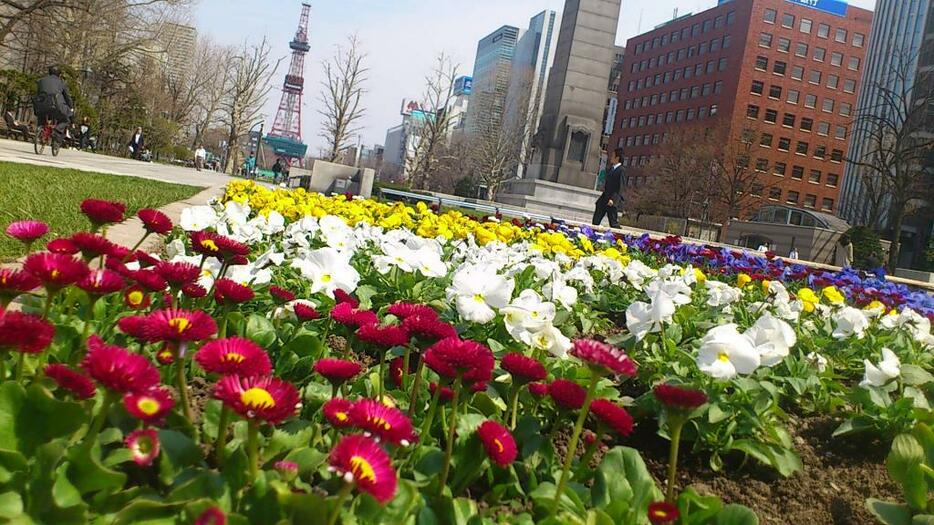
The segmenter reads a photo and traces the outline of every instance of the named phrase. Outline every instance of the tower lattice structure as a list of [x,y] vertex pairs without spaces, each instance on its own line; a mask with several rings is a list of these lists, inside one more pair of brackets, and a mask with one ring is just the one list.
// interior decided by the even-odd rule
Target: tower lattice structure
[[304,83],[304,61],[306,53],[311,49],[308,40],[308,28],[310,4],[303,3],[299,24],[294,38],[290,43],[292,54],[290,68],[284,79],[281,99],[273,126],[269,136],[301,143],[301,122],[302,102]]

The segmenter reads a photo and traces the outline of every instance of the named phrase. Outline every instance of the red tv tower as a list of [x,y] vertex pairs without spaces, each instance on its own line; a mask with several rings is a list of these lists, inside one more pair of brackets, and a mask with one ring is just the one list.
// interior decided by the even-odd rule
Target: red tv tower
[[290,162],[303,159],[307,150],[307,145],[302,143],[301,122],[301,111],[304,82],[304,61],[306,53],[311,49],[308,40],[308,26],[310,7],[310,3],[303,3],[298,28],[290,45],[292,52],[291,64],[288,72],[285,77],[282,90],[282,96],[272,129],[265,140],[279,156],[287,158]]

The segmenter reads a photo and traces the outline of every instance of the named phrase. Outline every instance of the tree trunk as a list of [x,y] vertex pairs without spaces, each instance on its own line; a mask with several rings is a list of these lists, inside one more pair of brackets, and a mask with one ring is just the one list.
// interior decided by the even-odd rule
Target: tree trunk
[[232,175],[236,175],[238,157],[239,149],[237,144],[238,132],[237,128],[235,126],[231,126],[228,138],[228,143],[224,161],[224,172]]
[[890,248],[889,258],[887,266],[887,272],[893,275],[897,266],[900,253],[900,236],[906,212],[906,205],[899,205],[893,209],[893,215],[894,219],[893,224],[892,242]]

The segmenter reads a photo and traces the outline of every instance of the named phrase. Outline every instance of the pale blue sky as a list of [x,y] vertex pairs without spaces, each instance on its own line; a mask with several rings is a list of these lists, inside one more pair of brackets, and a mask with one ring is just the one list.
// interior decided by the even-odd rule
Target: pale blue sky
[[[313,152],[324,142],[317,136],[321,121],[315,110],[321,106],[316,97],[320,89],[322,60],[331,55],[334,46],[356,31],[368,55],[369,79],[365,101],[367,114],[363,122],[362,138],[365,144],[383,143],[387,129],[400,123],[399,109],[402,98],[419,98],[424,86],[424,78],[438,53],[443,51],[454,57],[463,74],[471,75],[477,40],[503,25],[527,27],[528,19],[545,9],[562,10],[564,0],[311,0],[310,35],[311,50],[306,57],[303,135]],[[267,35],[276,57],[285,57],[274,82],[277,87],[288,66],[288,42],[294,34],[301,8],[301,0],[200,0],[192,19],[201,34],[207,34],[221,43],[238,44],[245,39],[258,40]],[[616,42],[622,45],[629,38],[671,18],[675,7],[682,14],[701,11],[716,5],[717,0],[624,0]],[[267,126],[271,125],[281,92],[275,89],[266,104]],[[872,9],[876,0],[849,0],[850,5]]]

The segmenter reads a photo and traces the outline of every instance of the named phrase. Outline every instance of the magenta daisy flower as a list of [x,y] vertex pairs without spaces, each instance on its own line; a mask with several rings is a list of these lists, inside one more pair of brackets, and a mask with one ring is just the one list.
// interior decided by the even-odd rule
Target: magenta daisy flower
[[545,383],[538,382],[528,383],[528,389],[531,394],[536,397],[541,398],[549,394],[549,385]]
[[20,241],[28,245],[32,243],[47,234],[49,230],[48,225],[44,222],[33,220],[21,220],[9,224],[5,231],[7,235]]
[[362,371],[362,365],[353,361],[334,358],[324,358],[317,361],[314,366],[314,370],[325,378],[334,385],[340,385],[356,376]]
[[402,326],[413,336],[424,342],[436,342],[451,337],[457,337],[458,333],[455,327],[435,317],[431,317],[420,315],[415,315],[404,318]]
[[83,290],[89,295],[96,297],[104,296],[122,290],[125,284],[123,278],[115,272],[105,269],[93,270],[77,283],[77,287]]
[[338,302],[332,309],[329,316],[335,321],[343,325],[350,327],[360,327],[365,325],[378,323],[378,318],[375,312],[368,310],[359,310],[351,302]]
[[353,402],[343,398],[339,398],[335,397],[324,403],[322,410],[324,416],[332,426],[339,428],[351,427],[353,423],[350,416],[350,412],[353,406]]
[[49,252],[61,254],[72,255],[77,254],[79,251],[78,247],[68,238],[57,238],[59,239],[54,239],[46,243],[46,248]]
[[148,308],[151,303],[151,298],[148,292],[138,285],[134,285],[124,290],[124,304],[130,308],[136,310],[140,310]]
[[215,281],[214,298],[219,304],[236,305],[252,300],[255,295],[253,291],[250,287],[238,283],[230,279],[222,278]]
[[621,437],[625,437],[631,434],[633,427],[633,418],[625,409],[606,399],[595,399],[590,406],[590,413],[594,415],[599,421],[611,429]]
[[574,381],[563,379],[557,379],[548,385],[548,392],[557,406],[566,410],[577,410],[583,407],[586,397],[586,390]]
[[95,199],[85,199],[80,206],[81,210],[88,218],[95,227],[113,223],[118,223],[123,221],[126,208],[125,204],[117,202]]
[[707,396],[703,391],[666,384],[659,384],[654,387],[653,392],[654,396],[663,404],[667,407],[679,410],[691,411],[703,405],[707,402]]
[[205,510],[195,521],[193,525],[226,525],[226,516],[220,508],[216,507],[212,507]]
[[296,300],[296,295],[290,291],[284,288],[275,285],[270,287],[268,291],[275,301],[279,304],[284,304]]
[[133,460],[137,465],[145,467],[150,466],[159,455],[160,451],[160,444],[157,432],[153,429],[142,429],[131,432],[126,438],[125,443],[126,447],[131,451]]
[[99,384],[110,390],[121,393],[137,392],[149,390],[158,384],[160,380],[160,374],[153,364],[144,357],[117,346],[107,345],[97,335],[92,335],[87,341],[88,351],[81,364],[82,369]]
[[423,357],[426,365],[441,376],[452,379],[460,376],[465,384],[490,381],[495,362],[492,351],[485,346],[473,341],[454,338],[448,338],[435,343],[424,352]]
[[246,419],[262,420],[274,425],[280,423],[294,414],[299,403],[300,399],[297,389],[290,383],[273,377],[245,377],[232,375],[221,378],[216,384],[214,390],[214,397],[220,400],[229,408]]
[[336,303],[346,303],[350,304],[352,308],[359,308],[359,302],[353,297],[342,289],[337,289],[334,291],[334,295]]
[[435,382],[429,382],[429,391],[433,396],[440,387],[441,391],[438,394],[438,398],[439,402],[443,404],[448,403],[453,400],[454,395],[454,391],[450,387],[444,386],[440,386]]
[[579,339],[574,342],[571,354],[577,357],[589,365],[594,369],[605,374],[625,375],[631,377],[636,374],[636,364],[623,350],[608,344],[597,341]]
[[77,232],[71,236],[70,240],[72,244],[78,248],[84,259],[89,261],[103,255],[107,255],[112,253],[114,248],[114,244],[104,237],[100,235],[88,232]]
[[48,290],[55,291],[75,283],[88,274],[90,270],[85,262],[72,256],[46,252],[29,254],[23,264],[23,269],[39,279]]
[[329,457],[330,468],[339,475],[348,483],[354,483],[358,489],[369,494],[383,505],[393,499],[397,486],[397,475],[392,467],[390,457],[374,440],[362,435],[355,434],[344,437],[332,450]]
[[321,314],[312,306],[308,304],[300,302],[298,302],[293,305],[293,310],[297,318],[301,321],[312,321],[320,318]]
[[496,422],[491,420],[487,420],[478,427],[477,434],[487,453],[491,460],[500,467],[506,467],[512,463],[516,458],[518,453],[516,442],[510,432],[503,426]]
[[148,341],[165,341],[182,342],[201,341],[211,337],[217,333],[217,326],[213,318],[204,311],[196,310],[191,311],[174,308],[166,308],[152,312],[147,316],[143,332]]
[[175,405],[175,401],[168,389],[160,386],[148,390],[144,392],[133,392],[127,393],[124,397],[124,405],[128,413],[132,416],[148,424],[155,425],[160,425],[164,418]]
[[42,282],[32,274],[25,271],[6,268],[0,268],[0,306],[4,306],[8,304],[21,294],[31,291],[41,286]]
[[232,259],[248,255],[250,250],[248,246],[232,239],[219,234],[207,231],[190,232],[190,238],[192,250],[202,255],[209,256],[213,256],[225,259]]
[[259,345],[248,339],[237,337],[231,337],[211,341],[202,346],[195,354],[194,358],[200,367],[209,373],[224,375],[259,376],[265,376],[271,374],[272,368],[269,356]]
[[651,524],[652,525],[667,525],[676,522],[680,516],[680,515],[677,505],[663,501],[650,503],[648,507],[648,518]]
[[373,323],[361,326],[356,333],[359,340],[383,349],[387,349],[408,344],[410,338],[407,330],[403,327],[399,325],[381,325]]
[[42,352],[50,345],[55,333],[55,328],[51,323],[38,316],[15,311],[0,313],[0,349],[7,351],[15,351],[26,354],[33,354]]
[[168,284],[174,288],[179,288],[186,284],[196,281],[201,276],[201,270],[198,266],[188,262],[180,261],[176,262],[160,261],[155,266],[155,272],[165,280]]
[[361,399],[353,404],[350,410],[350,418],[354,426],[371,434],[381,441],[385,441],[397,445],[407,446],[417,440],[411,421],[403,412],[396,408],[387,406],[381,402],[371,399]]
[[514,383],[519,384],[524,384],[530,382],[544,380],[547,376],[547,371],[543,365],[537,360],[519,353],[513,352],[504,355],[501,360],[501,368],[506,371],[512,376]]
[[96,389],[91,379],[87,376],[71,369],[67,366],[62,364],[49,364],[44,369],[45,375],[53,380],[61,388],[68,391],[78,400],[84,400],[93,397],[96,393]]
[[165,235],[172,231],[173,224],[170,218],[161,211],[153,209],[142,209],[137,212],[137,216],[141,221],[145,230],[149,233],[153,233],[159,235]]
[[161,292],[165,290],[168,285],[165,279],[154,270],[150,269],[143,269],[141,270],[131,271],[128,276],[131,279],[144,288],[152,292]]
[[401,319],[406,319],[410,317],[417,316],[437,319],[438,315],[436,311],[428,305],[399,302],[391,305],[387,308],[387,313]]

